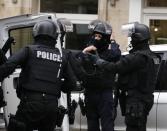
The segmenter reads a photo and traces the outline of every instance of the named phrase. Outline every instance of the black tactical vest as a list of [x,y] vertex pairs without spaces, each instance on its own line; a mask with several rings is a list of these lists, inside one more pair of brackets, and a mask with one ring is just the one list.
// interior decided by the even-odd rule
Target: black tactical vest
[[60,91],[61,82],[61,78],[60,74],[62,63],[62,58],[58,49],[52,48],[47,47],[49,46],[39,45],[32,45],[34,46],[29,46],[27,49],[28,55],[28,59],[25,65],[22,69],[22,71],[20,75],[20,86],[23,88],[34,91],[38,91],[41,92],[55,95],[59,95]]
[[154,91],[156,82],[156,62],[158,62],[158,57],[152,52],[148,50],[143,50],[145,51],[138,51],[133,54],[137,55],[141,55],[141,57],[145,57],[146,58],[146,62],[145,67],[140,69],[136,69],[135,71],[129,72],[129,73],[122,76],[120,74],[119,79],[118,83],[120,89],[121,88],[129,93],[129,95],[133,95],[135,97],[140,97],[144,99],[146,95],[147,96],[150,97]]
[[143,51],[139,52],[139,54],[144,55],[147,59],[146,67],[142,69],[137,72],[138,81],[138,85],[139,85],[137,90],[138,90],[145,94],[151,94],[153,93],[155,88],[156,82],[157,73],[156,64],[159,64],[156,62],[159,62],[158,58],[159,59],[153,52],[149,51],[150,52],[146,51]]

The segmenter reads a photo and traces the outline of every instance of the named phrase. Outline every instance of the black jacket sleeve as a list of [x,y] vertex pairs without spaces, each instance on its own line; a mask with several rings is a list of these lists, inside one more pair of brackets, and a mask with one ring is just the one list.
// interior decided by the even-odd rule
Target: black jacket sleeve
[[111,43],[111,49],[106,50],[105,52],[107,55],[107,59],[106,60],[110,62],[115,62],[119,60],[121,56],[121,50],[119,49],[119,45],[115,42],[113,43]]
[[[1,86],[0,87],[0,108],[6,105],[5,101],[4,100],[3,90]],[[0,49],[0,65],[1,65],[6,62],[7,59],[3,51]],[[1,79],[1,81],[2,81],[2,80]]]
[[15,69],[18,65],[23,66],[27,59],[28,55],[28,47],[26,47],[22,49],[18,52],[10,57],[9,58],[4,64],[0,66],[0,81],[2,80],[9,75],[14,72]]
[[83,71],[82,65],[83,57],[85,57],[83,53],[79,51],[80,52],[71,52],[70,54],[69,61],[72,69],[77,79],[77,80],[82,81],[84,79],[85,75]]
[[64,49],[63,53],[64,51],[63,55],[64,53],[65,58],[64,62],[65,61],[63,68],[63,77],[64,79],[62,84],[61,89],[64,93],[70,92],[70,91],[75,89],[76,87],[76,83],[77,79],[74,73],[70,63],[69,61],[70,51],[66,50],[66,52]]
[[146,64],[147,60],[147,59],[144,55],[138,54],[131,54],[127,55],[124,57],[119,60],[121,61],[116,62],[116,63],[104,61],[102,62],[101,62],[100,66],[97,62],[97,66],[98,65],[105,70],[109,71],[110,72],[123,74],[134,71],[137,69],[144,68]]
[[6,62],[7,59],[5,55],[1,49],[0,50],[0,65],[1,65]]

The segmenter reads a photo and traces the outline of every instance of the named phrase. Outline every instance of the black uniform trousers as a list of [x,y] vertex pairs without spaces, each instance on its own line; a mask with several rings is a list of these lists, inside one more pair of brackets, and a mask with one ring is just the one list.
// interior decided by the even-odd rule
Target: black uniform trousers
[[[16,120],[25,124],[25,131],[33,131],[33,129],[38,129],[38,131],[54,131],[54,129],[56,126],[57,110],[58,104],[58,100],[57,96],[44,94],[45,93],[27,92],[29,93],[25,93],[21,98],[20,105],[19,103],[18,109],[15,116],[15,120]],[[19,129],[18,131],[20,131]]]
[[147,117],[149,113],[150,109],[151,110],[153,103],[153,99],[147,99],[147,101],[144,101],[140,99],[132,97],[130,97],[126,99],[126,107],[125,122],[127,126],[126,131],[146,131]]
[[101,124],[102,131],[113,131],[114,126],[113,121],[114,121],[113,114],[113,96],[112,89],[103,89],[105,90],[93,91],[86,91],[85,95],[86,111],[87,121],[88,127],[88,131],[100,131],[100,122]]

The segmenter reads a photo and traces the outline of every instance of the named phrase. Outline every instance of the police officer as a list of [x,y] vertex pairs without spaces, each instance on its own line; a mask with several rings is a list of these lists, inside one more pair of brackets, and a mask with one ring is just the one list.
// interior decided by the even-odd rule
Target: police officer
[[150,50],[148,42],[150,38],[150,34],[149,29],[146,25],[135,22],[136,23],[130,23],[126,25],[122,26],[124,32],[128,33],[128,36],[131,37],[131,43],[133,48],[128,52],[130,53],[116,63],[110,63],[100,59],[97,60],[96,63],[98,67],[102,68],[106,71],[111,72],[109,73],[114,73],[118,72],[120,74],[119,83],[121,88],[126,92],[125,115],[125,122],[127,126],[126,131],[146,131],[146,127],[147,117],[152,107],[154,98],[153,94],[155,85],[156,77],[156,70],[155,65],[158,60],[157,56]]
[[0,67],[0,80],[10,75],[19,64],[22,70],[19,77],[19,90],[20,94],[19,96],[21,100],[17,111],[15,116],[10,119],[8,127],[8,131],[31,131],[34,129],[38,129],[38,131],[53,131],[56,125],[57,111],[58,103],[58,99],[60,96],[60,90],[62,82],[61,78],[68,79],[67,62],[67,56],[62,51],[62,56],[58,48],[55,48],[55,46],[58,34],[58,27],[56,23],[50,20],[44,20],[35,24],[33,28],[33,34],[35,42],[31,45],[25,47],[15,54],[10,57],[7,62]]
[[[78,59],[81,60],[81,64],[82,68],[81,69],[84,73],[79,75],[79,76],[82,80],[85,91],[86,114],[87,117],[88,131],[100,131],[100,124],[101,122],[102,131],[113,131],[113,113],[112,115],[113,107],[113,92],[112,92],[114,84],[115,76],[115,74],[107,73],[109,72],[104,72],[100,69],[94,68],[93,62],[89,56],[91,54],[97,54],[100,58],[104,59],[109,62],[114,62],[118,61],[121,54],[119,47],[119,46],[115,41],[111,44],[110,38],[112,33],[112,29],[110,25],[105,22],[98,20],[96,20],[91,22],[88,26],[91,32],[91,34],[88,45],[82,52],[79,56],[78,54]],[[109,49],[109,45],[111,45],[111,49]]]

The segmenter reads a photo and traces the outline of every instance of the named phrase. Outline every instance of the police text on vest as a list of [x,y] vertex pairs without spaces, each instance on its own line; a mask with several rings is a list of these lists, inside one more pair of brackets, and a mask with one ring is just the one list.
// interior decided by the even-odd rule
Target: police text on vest
[[44,51],[37,51],[37,58],[40,58],[54,61],[61,62],[61,56],[58,54],[53,53]]

